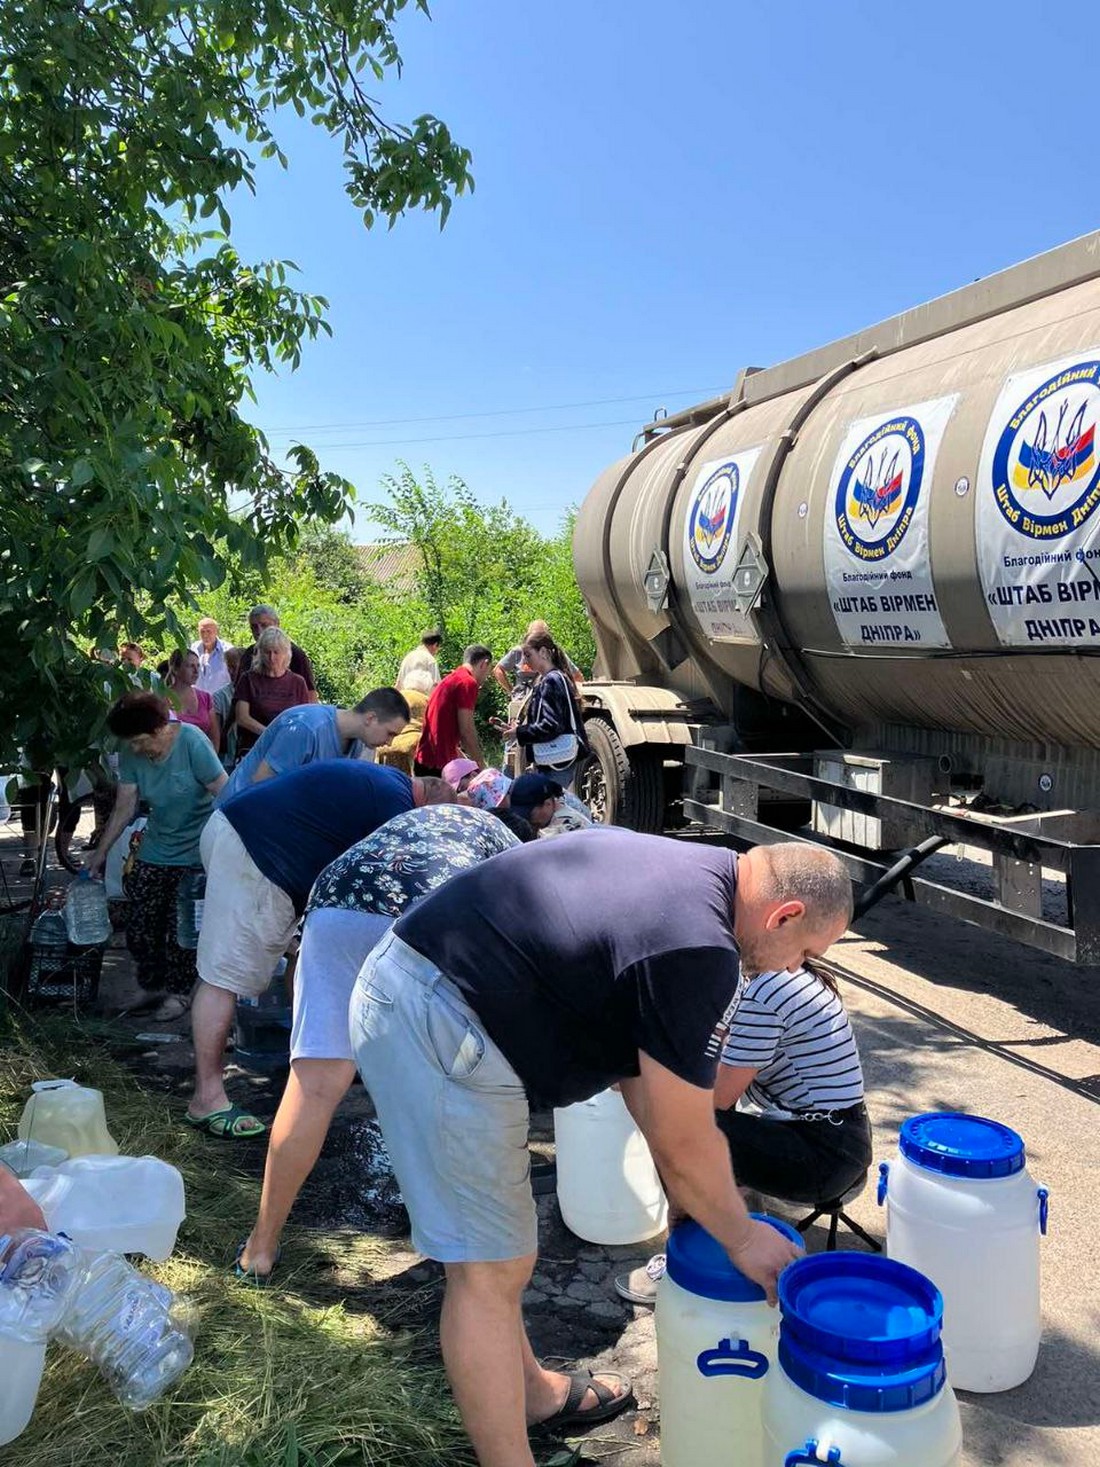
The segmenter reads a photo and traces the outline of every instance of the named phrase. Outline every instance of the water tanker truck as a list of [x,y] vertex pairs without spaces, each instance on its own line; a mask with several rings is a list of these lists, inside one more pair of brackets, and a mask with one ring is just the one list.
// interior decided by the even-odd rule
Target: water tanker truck
[[582,690],[591,754],[578,786],[600,818],[654,831],[688,820],[743,843],[812,837],[842,852],[857,882],[873,884],[909,849],[911,899],[1079,963],[1100,963],[1100,243],[1098,232],[788,362],[740,372],[731,393],[644,426],[629,453],[599,476],[578,514],[573,555],[598,647],[595,675]]

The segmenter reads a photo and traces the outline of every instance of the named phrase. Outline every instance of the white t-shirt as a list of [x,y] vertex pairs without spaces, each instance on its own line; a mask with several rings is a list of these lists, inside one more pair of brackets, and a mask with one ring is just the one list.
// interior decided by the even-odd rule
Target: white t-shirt
[[406,654],[400,665],[395,686],[399,689],[405,685],[408,675],[414,671],[426,672],[430,678],[433,687],[442,680],[437,660],[425,646],[420,645]]

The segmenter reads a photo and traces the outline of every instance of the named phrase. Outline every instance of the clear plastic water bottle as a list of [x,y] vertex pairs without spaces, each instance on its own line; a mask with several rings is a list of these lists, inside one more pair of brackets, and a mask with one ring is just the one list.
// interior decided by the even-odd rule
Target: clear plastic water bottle
[[69,943],[67,923],[62,909],[66,902],[65,892],[56,888],[48,894],[45,907],[33,923],[29,939],[32,955],[40,958],[39,967],[50,972],[63,965],[66,960]]
[[185,1372],[193,1357],[192,1331],[170,1290],[137,1272],[123,1257],[112,1253],[89,1254],[61,1236],[28,1229],[12,1234],[0,1272],[0,1331],[12,1338],[33,1343],[51,1337],[94,1362],[121,1404],[135,1412],[149,1407]]
[[64,916],[69,939],[74,945],[85,947],[104,943],[110,938],[112,930],[105,887],[103,881],[93,879],[88,872],[81,872],[69,887],[65,901]]
[[188,870],[181,880],[177,889],[177,943],[181,948],[194,949],[198,946],[198,938],[202,923],[206,880],[205,871],[201,868]]

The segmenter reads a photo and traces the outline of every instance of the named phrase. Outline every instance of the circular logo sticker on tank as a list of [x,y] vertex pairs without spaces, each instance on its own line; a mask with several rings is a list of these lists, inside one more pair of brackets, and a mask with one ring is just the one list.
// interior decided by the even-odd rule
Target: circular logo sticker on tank
[[1015,530],[1034,539],[1055,539],[1080,528],[1100,505],[1100,469],[1095,440],[1097,420],[1100,415],[1100,360],[1076,363],[1051,377],[1021,402],[1002,432],[993,457],[993,494],[1000,513]]
[[687,537],[693,559],[702,572],[713,574],[720,567],[731,537],[739,488],[739,471],[736,463],[730,462],[721,465],[709,475],[697,491],[690,512]]
[[834,512],[841,542],[862,564],[882,561],[899,548],[912,522],[921,489],[925,459],[925,437],[920,423],[912,416],[899,416],[883,423],[865,437],[846,462],[837,487]]

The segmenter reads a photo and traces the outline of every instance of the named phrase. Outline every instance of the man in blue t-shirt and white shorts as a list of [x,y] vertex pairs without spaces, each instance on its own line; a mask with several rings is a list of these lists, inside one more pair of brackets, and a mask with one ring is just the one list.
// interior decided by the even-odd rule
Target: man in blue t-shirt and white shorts
[[370,954],[357,980],[349,1014],[354,1055],[376,1111],[410,1217],[414,1247],[445,1265],[447,1284],[440,1326],[443,1356],[460,1411],[482,1467],[534,1467],[526,1432],[533,1422],[574,1429],[609,1419],[631,1403],[630,1383],[612,1373],[550,1372],[536,1362],[523,1328],[520,1301],[536,1258],[536,1216],[529,1178],[528,1106],[568,1106],[616,1083],[646,1139],[673,1201],[701,1223],[774,1301],[777,1275],[798,1251],[775,1230],[750,1220],[734,1181],[727,1146],[715,1125],[713,1092],[718,1058],[736,1003],[742,974],[793,967],[824,951],[844,932],[851,915],[851,885],[840,859],[821,848],[797,843],[753,849],[745,855],[609,827],[520,846],[456,878],[412,908]]
[[259,1135],[265,1128],[256,1118],[230,1104],[224,1088],[223,1056],[238,997],[261,994],[269,986],[274,968],[294,934],[316,877],[340,854],[398,814],[426,804],[455,802],[454,791],[440,779],[413,779],[392,768],[341,758],[311,763],[246,788],[213,812],[201,836],[200,852],[207,877],[204,910],[197,951],[199,980],[192,1003],[192,1027],[196,1064],[196,1085],[186,1118],[190,1125],[215,1136],[236,1139]]

